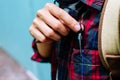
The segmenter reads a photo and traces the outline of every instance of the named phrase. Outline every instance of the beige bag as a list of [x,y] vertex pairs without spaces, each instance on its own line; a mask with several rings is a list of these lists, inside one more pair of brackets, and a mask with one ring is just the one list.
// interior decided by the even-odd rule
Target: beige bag
[[119,80],[118,79],[120,80],[120,0],[105,0],[104,7],[103,5],[103,10],[101,16],[99,28],[98,43],[98,48],[101,60],[105,67],[110,71],[110,75],[112,76],[112,80],[117,80],[115,79]]

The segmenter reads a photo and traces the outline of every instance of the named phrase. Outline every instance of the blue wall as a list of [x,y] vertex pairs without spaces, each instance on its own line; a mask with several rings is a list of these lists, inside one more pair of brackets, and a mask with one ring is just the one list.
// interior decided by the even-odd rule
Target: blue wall
[[15,59],[27,70],[29,70],[33,72],[39,79],[40,80],[51,80],[50,77],[50,64],[43,64],[34,62],[30,60],[30,58],[33,52],[31,48],[31,44],[32,38],[29,33],[29,27],[31,24],[32,20],[33,20],[37,10],[41,8],[45,5],[46,2],[51,2],[54,0],[0,0],[0,47],[4,48],[11,56]]

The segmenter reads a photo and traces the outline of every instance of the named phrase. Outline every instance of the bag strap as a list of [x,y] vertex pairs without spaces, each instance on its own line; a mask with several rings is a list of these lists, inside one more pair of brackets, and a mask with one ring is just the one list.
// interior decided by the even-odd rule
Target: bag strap
[[120,0],[105,0],[105,1],[102,12],[100,20],[99,28],[98,39],[98,48],[100,56],[100,58],[104,66],[109,70],[110,70],[109,67],[109,65],[106,59],[107,56],[112,55],[120,55]]

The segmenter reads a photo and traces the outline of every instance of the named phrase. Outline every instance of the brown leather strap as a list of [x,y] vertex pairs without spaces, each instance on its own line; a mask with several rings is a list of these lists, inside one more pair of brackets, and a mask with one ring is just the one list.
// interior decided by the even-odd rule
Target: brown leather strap
[[101,15],[99,26],[98,39],[98,49],[100,58],[103,64],[108,71],[109,69],[108,63],[107,65],[106,62],[107,62],[104,58],[102,53],[102,49],[101,46],[102,48],[101,43],[101,35],[102,31],[101,33],[102,29],[102,26],[104,14],[108,0],[105,0],[104,4]]
[[112,76],[112,77],[117,78],[119,78],[120,72],[120,68],[119,70],[120,65],[119,60],[120,62],[120,0],[106,0],[104,5],[103,8],[100,20],[99,28],[98,41],[98,48],[100,56],[100,58],[103,64],[106,68],[107,69],[111,72]]

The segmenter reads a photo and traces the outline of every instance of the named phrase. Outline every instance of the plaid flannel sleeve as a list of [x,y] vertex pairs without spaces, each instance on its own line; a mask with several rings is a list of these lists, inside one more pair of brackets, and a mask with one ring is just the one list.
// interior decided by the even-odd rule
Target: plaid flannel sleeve
[[40,62],[50,62],[50,57],[46,58],[43,58],[38,51],[37,46],[35,40],[35,38],[32,43],[32,47],[34,52],[31,58],[33,61]]

